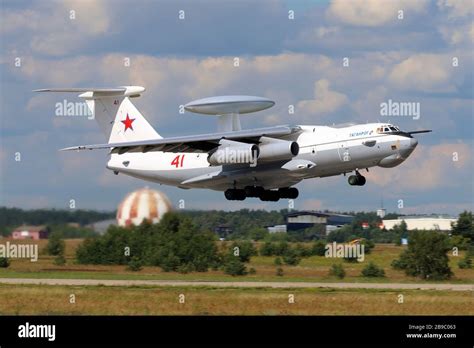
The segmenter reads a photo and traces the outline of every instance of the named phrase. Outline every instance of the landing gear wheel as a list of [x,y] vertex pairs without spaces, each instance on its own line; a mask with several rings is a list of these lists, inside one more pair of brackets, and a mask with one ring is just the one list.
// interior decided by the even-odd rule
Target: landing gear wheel
[[274,190],[265,190],[260,196],[260,200],[265,201],[278,201],[280,198],[279,192]]
[[350,177],[349,175],[348,181],[349,185],[353,186],[356,185],[357,185],[358,180],[356,175],[351,175]]
[[361,186],[365,185],[366,181],[366,178],[363,176],[359,174],[357,175],[353,175],[349,176],[348,181],[349,184],[353,186]]
[[242,189],[237,189],[236,191],[235,189],[235,194],[236,200],[240,200],[241,201],[245,200],[246,196],[245,191]]
[[246,196],[245,191],[242,189],[229,189],[224,192],[226,199],[231,200],[245,200]]
[[298,189],[294,188],[280,188],[278,191],[280,198],[294,199],[298,197],[299,193]]
[[244,189],[246,197],[260,197],[260,196],[264,191],[263,187],[247,186]]
[[229,189],[224,192],[224,194],[226,199],[229,200],[233,200],[234,194],[232,189]]

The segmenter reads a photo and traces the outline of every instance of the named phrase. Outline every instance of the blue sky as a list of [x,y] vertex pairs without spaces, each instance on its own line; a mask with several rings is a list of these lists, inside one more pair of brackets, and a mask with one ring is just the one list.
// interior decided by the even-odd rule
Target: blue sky
[[[1,96],[0,205],[28,208],[48,207],[67,208],[70,199],[75,199],[77,208],[112,210],[129,191],[146,185],[164,191],[175,205],[183,198],[188,209],[287,208],[287,201],[277,203],[248,200],[244,202],[227,202],[220,192],[177,189],[114,175],[105,168],[107,152],[59,153],[58,148],[87,143],[102,143],[104,139],[95,121],[82,117],[54,117],[55,102],[78,100],[68,95],[35,95],[31,90],[45,87],[143,85],[148,89],[135,103],[162,136],[214,131],[216,124],[212,118],[187,113],[179,115],[178,106],[195,99],[216,95],[245,94],[268,97],[276,101],[276,106],[260,113],[241,117],[245,128],[287,124],[329,124],[347,122],[390,121],[407,130],[433,128],[433,133],[419,136],[419,144],[414,154],[402,165],[393,169],[374,168],[367,176],[368,184],[363,187],[350,187],[343,176],[305,181],[297,185],[301,193],[295,204],[295,209],[375,210],[383,199],[388,210],[404,213],[456,213],[473,207],[474,190],[472,145],[473,123],[473,54],[474,33],[472,1],[439,0],[435,1],[288,1],[58,1],[2,1],[0,28],[1,62],[0,69]],[[389,100],[420,103],[421,116],[418,121],[408,117],[385,117],[380,115],[380,104]],[[288,105],[295,105],[295,114],[288,114]],[[240,59],[240,67],[233,66],[235,56]],[[404,209],[398,209],[398,200],[404,200]],[[349,60],[349,67],[342,66],[346,56]],[[21,153],[21,161],[14,161],[17,153]],[[124,59],[130,59],[130,66],[124,66]],[[180,11],[184,11],[185,19],[179,19]],[[289,11],[293,11],[295,19],[289,19]]]

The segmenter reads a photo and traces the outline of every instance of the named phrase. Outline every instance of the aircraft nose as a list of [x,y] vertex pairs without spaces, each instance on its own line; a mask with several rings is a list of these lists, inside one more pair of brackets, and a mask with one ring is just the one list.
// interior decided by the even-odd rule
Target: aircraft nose
[[414,150],[418,143],[417,139],[413,138],[405,138],[399,151],[400,156],[404,159],[408,158],[408,157]]

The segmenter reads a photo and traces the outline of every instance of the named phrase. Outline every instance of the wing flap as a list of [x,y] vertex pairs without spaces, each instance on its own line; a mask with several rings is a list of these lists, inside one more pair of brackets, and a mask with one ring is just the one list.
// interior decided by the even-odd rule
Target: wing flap
[[227,176],[223,174],[219,171],[214,171],[216,172],[209,173],[185,180],[186,181],[181,182],[181,185],[185,185],[192,184],[200,183],[201,184],[210,181],[215,181],[216,177],[220,177],[223,179],[227,177]]

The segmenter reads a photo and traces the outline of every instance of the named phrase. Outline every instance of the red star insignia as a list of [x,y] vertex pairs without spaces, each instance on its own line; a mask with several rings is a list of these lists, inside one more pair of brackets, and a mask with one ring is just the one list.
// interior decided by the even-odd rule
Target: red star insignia
[[130,119],[128,113],[126,119],[121,121],[125,126],[124,132],[125,131],[128,129],[131,129],[133,132],[133,128],[132,124],[134,120],[135,122],[135,119]]

